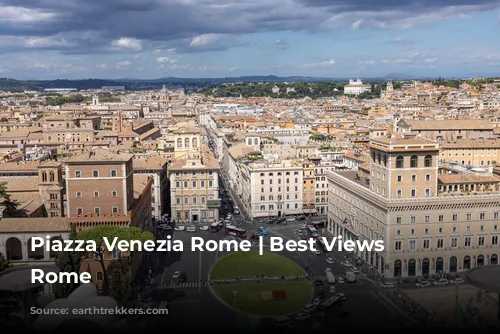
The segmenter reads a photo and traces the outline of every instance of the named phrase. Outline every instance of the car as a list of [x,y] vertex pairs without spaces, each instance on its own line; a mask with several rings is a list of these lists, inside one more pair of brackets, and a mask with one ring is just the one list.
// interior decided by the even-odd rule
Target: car
[[443,278],[435,281],[434,280],[434,285],[437,286],[445,286],[449,284],[450,282],[446,279]]
[[343,302],[344,301],[346,300],[346,296],[342,293],[337,293],[336,296],[340,298]]
[[298,313],[295,317],[295,320],[300,321],[305,320],[311,317],[312,316],[308,313],[304,312],[302,312]]
[[209,226],[205,225],[206,226],[200,226],[199,230],[202,231],[208,231],[209,230]]
[[424,281],[416,283],[416,286],[419,288],[426,288],[431,286],[430,282],[428,281]]
[[319,250],[315,250],[314,253],[314,254],[319,255],[321,255],[321,252]]
[[288,217],[290,218],[286,218],[286,221],[291,222],[295,221],[297,219],[293,217]]
[[179,282],[185,282],[187,279],[187,275],[184,273],[180,273],[180,274],[178,278]]
[[351,271],[355,274],[359,274],[359,269],[353,266],[353,267],[350,268],[350,272]]
[[327,268],[326,267],[325,272],[331,272],[331,268]]
[[352,264],[348,261],[346,260],[342,262],[342,265],[347,268],[351,268],[352,266]]
[[331,285],[329,289],[329,293],[331,294],[335,294],[336,293],[336,289],[334,285]]
[[172,229],[171,227],[166,224],[161,224],[157,226],[157,229],[161,231],[171,231]]
[[344,284],[345,283],[344,278],[345,277],[340,276],[337,278],[337,282],[340,284]]
[[185,230],[185,226],[181,225],[177,226],[173,229],[176,231],[183,231]]
[[301,231],[300,229],[296,231],[298,235],[302,235],[303,231],[302,233],[302,229]]
[[334,259],[330,257],[327,257],[326,260],[327,263],[332,264],[334,263]]
[[320,298],[315,298],[313,302],[311,303],[317,306],[321,303],[321,302]]
[[303,221],[307,219],[306,218],[305,216],[299,216],[298,219],[299,221]]
[[381,283],[380,286],[380,287],[385,288],[395,288],[395,287],[394,283],[388,282],[383,282],[385,283]]
[[179,278],[181,274],[181,272],[179,271],[175,271],[172,277],[172,280],[176,280],[179,279]]
[[456,278],[450,281],[450,283],[455,284],[461,284],[465,283],[463,279],[459,277],[457,278]]
[[231,219],[232,218],[232,214],[228,214],[226,218],[227,219]]
[[317,309],[317,305],[316,305],[312,303],[308,304],[303,308],[303,312],[310,313],[316,310]]
[[197,231],[197,227],[195,225],[191,225],[187,227],[186,231],[189,232],[195,232]]
[[307,229],[307,224],[301,224],[301,229]]

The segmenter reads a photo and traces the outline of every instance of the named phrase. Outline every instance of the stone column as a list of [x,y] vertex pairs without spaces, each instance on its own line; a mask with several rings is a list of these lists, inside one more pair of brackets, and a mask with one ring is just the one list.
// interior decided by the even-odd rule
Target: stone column
[[43,255],[44,253],[44,261],[50,261],[50,252],[48,251],[44,248]]
[[28,242],[24,240],[20,243],[22,243],[22,259],[23,261],[27,261],[29,260],[28,251]]

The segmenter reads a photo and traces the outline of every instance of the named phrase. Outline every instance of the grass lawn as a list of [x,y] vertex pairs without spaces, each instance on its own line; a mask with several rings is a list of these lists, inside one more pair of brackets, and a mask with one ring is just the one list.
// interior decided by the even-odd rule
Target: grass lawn
[[301,267],[294,262],[278,254],[270,252],[265,252],[261,257],[257,251],[251,251],[247,252],[234,252],[220,259],[213,267],[209,277],[216,279],[235,279],[238,275],[242,278],[252,278],[263,275],[269,277],[282,276],[303,276],[305,273]]
[[[288,314],[301,310],[304,306],[310,302],[313,290],[312,283],[308,281],[300,281],[298,282],[258,283],[252,284],[227,285],[215,286],[212,287],[214,293],[229,305],[240,311],[254,315],[265,316],[276,316]],[[273,298],[273,291],[278,293],[284,299]],[[232,291],[238,291],[235,298]]]

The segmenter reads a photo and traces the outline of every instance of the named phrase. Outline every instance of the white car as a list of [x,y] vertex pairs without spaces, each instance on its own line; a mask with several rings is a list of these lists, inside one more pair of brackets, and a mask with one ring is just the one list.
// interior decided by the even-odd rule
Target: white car
[[334,259],[330,257],[327,257],[326,260],[327,263],[332,264],[334,263]]
[[326,267],[325,272],[331,272],[331,268],[327,268]]
[[298,313],[295,317],[295,320],[300,321],[305,320],[311,317],[311,315],[310,314],[305,312],[300,312],[302,313]]
[[463,279],[459,277],[460,278],[456,278],[450,281],[450,283],[455,284],[463,284],[465,283]]
[[440,279],[436,281],[434,281],[434,285],[437,286],[445,286],[449,284],[449,281],[446,279]]
[[379,285],[383,288],[395,288],[395,287],[394,283],[386,282]]
[[296,218],[292,217],[290,217],[286,219],[286,221],[291,222],[292,222],[296,220]]
[[301,229],[306,229],[307,228],[307,224],[303,223],[305,224],[301,224]]
[[416,283],[416,286],[419,288],[423,288],[430,287],[431,285],[429,281],[423,281],[419,283]]
[[329,289],[329,293],[331,294],[335,294],[336,293],[336,289],[334,285],[331,285]]
[[317,305],[317,306],[320,305],[321,301],[319,298],[315,298],[312,304]]
[[229,220],[232,218],[232,214],[228,214],[226,218],[226,219],[230,219]]
[[176,231],[183,231],[185,230],[185,226],[181,225],[177,226],[173,229]]
[[355,274],[359,274],[359,272],[358,268],[357,268],[353,266],[353,267],[350,268],[350,272],[351,271]]
[[345,282],[343,277],[341,276],[340,275],[337,279],[337,282],[340,284],[344,284],[344,282]]
[[317,307],[318,306],[312,303],[309,303],[311,304],[307,304],[303,309],[303,312],[310,313],[316,310]]
[[315,250],[314,253],[314,254],[319,255],[321,255],[321,252],[319,250]]
[[347,268],[351,268],[352,266],[352,264],[348,261],[346,260],[342,262],[342,265]]
[[208,231],[209,230],[209,226],[205,225],[206,226],[200,226],[200,231]]
[[197,231],[197,227],[195,225],[191,225],[187,227],[186,231],[189,232],[195,232]]

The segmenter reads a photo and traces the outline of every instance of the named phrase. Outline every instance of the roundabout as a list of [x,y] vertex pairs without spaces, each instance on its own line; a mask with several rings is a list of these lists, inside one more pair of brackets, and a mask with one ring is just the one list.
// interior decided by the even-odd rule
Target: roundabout
[[281,275],[287,278],[304,276],[305,272],[294,262],[276,253],[266,252],[261,256],[255,251],[248,252],[236,252],[228,255],[219,260],[213,267],[210,273],[210,279],[220,280],[240,278],[239,284],[215,285],[211,287],[213,294],[223,303],[235,310],[249,315],[271,317],[291,314],[299,311],[312,300],[313,288],[311,281],[304,281],[282,280]]

